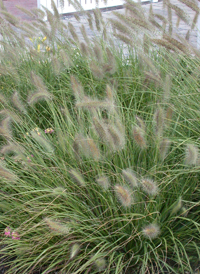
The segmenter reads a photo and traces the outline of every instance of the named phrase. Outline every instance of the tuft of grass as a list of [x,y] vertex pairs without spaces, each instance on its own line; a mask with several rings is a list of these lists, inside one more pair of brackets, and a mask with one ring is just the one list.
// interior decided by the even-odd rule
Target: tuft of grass
[[[200,229],[199,146],[200,56],[199,51],[189,43],[189,33],[194,28],[198,18],[199,9],[194,1],[184,0],[179,1],[195,12],[194,18],[190,18],[183,9],[168,0],[163,1],[164,7],[168,9],[165,17],[155,13],[153,4],[147,15],[140,4],[130,0],[125,1],[125,14],[114,12],[112,20],[104,21],[99,8],[90,13],[82,10],[78,0],[72,2],[75,8],[83,11],[75,18],[81,21],[83,17],[87,20],[91,29],[98,33],[93,40],[87,34],[85,26],[81,26],[82,40],[72,23],[66,24],[61,19],[54,2],[52,2],[53,13],[47,10],[32,9],[31,13],[23,9],[25,13],[35,18],[34,22],[22,23],[8,13],[0,0],[2,22],[0,26],[1,39],[0,56],[0,209],[0,250],[1,264],[6,267],[8,274],[47,273],[103,273],[108,274],[183,273],[194,273],[198,271],[200,263]],[[172,16],[177,15],[177,28],[181,20],[191,27],[185,38],[175,33]],[[47,21],[42,21],[46,13]]]

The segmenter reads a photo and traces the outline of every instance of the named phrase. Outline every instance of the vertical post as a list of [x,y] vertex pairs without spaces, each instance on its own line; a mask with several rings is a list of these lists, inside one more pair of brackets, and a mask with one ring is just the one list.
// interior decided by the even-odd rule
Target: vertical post
[[37,8],[40,8],[40,0],[37,0]]
[[[198,17],[197,25],[196,29],[197,27],[197,49],[200,49],[200,14]],[[200,9],[200,2],[198,2],[198,5]]]

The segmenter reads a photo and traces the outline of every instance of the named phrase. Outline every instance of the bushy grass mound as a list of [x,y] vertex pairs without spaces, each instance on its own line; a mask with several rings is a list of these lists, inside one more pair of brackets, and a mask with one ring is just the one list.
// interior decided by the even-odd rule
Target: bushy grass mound
[[[93,39],[88,38],[83,25],[81,28],[82,38],[78,37],[70,22],[67,27],[59,17],[53,2],[54,14],[46,10],[48,22],[42,21],[44,13],[36,9],[31,13],[34,18],[32,23],[20,22],[14,17],[8,14],[2,4],[2,22],[0,26],[2,35],[0,58],[0,92],[1,111],[0,136],[1,140],[0,183],[1,187],[0,196],[1,264],[8,268],[7,273],[41,273],[45,274],[50,273],[107,273],[111,274],[148,273],[194,273],[199,268],[200,246],[200,236],[199,170],[200,166],[199,149],[200,143],[199,124],[200,118],[199,105],[200,97],[199,86],[200,66],[199,51],[191,46],[186,39],[174,37],[170,16],[163,18],[156,16],[151,8],[148,16],[144,15],[140,4],[127,0],[125,5],[127,13],[126,17],[116,12],[116,19],[106,23],[97,9],[92,13],[82,13],[88,18],[90,26],[97,29],[99,36]],[[169,1],[164,1],[170,15],[175,9]],[[163,37],[157,39],[152,35],[158,30]],[[113,25],[113,32],[106,32],[108,24]],[[178,9],[180,21],[184,19],[183,14]]]

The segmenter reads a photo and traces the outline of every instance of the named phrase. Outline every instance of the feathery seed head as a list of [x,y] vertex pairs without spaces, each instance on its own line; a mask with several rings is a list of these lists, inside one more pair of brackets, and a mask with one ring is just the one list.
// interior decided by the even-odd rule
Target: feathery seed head
[[73,259],[75,256],[76,258],[76,256],[78,253],[80,249],[80,245],[76,243],[77,244],[73,244],[71,248],[70,255],[70,259]]
[[143,191],[149,195],[155,196],[154,195],[158,194],[158,190],[159,191],[157,186],[155,182],[152,180],[148,178],[143,178],[141,181],[141,185],[143,189]]
[[10,144],[5,145],[1,148],[0,153],[4,154],[5,155],[11,153],[20,154],[23,150],[24,149],[20,146],[13,143],[8,143]]
[[99,136],[102,140],[103,141],[105,142],[107,139],[107,134],[108,136],[107,129],[105,123],[104,123],[95,117],[93,119],[93,123],[95,130]]
[[143,235],[148,238],[150,239],[154,239],[158,237],[160,233],[160,227],[156,224],[150,224],[146,226],[142,229],[142,231]]
[[175,204],[173,208],[172,207],[171,215],[173,215],[180,211],[183,205],[182,200],[182,199],[183,198],[179,197]]
[[135,175],[133,171],[129,168],[122,170],[122,174],[127,183],[129,183],[130,186],[134,188],[137,187],[138,187],[137,177]]
[[90,40],[89,39],[84,25],[81,25],[80,29],[83,37],[86,43],[89,44],[90,42]]
[[66,225],[64,225],[56,221],[54,221],[49,218],[45,218],[45,221],[47,225],[48,225],[50,229],[60,234],[69,234],[70,230],[70,228]]
[[193,144],[187,144],[185,151],[185,165],[196,165],[197,163],[199,153],[198,148],[198,147]]
[[163,109],[159,107],[155,112],[154,115],[153,121],[154,123],[155,133],[158,139],[159,138],[160,138],[163,133],[164,123],[164,114]]
[[99,272],[103,271],[104,269],[105,271],[106,265],[106,259],[104,258],[100,258],[96,260],[95,259],[95,263],[94,261],[96,267]]
[[144,133],[146,128],[144,121],[142,120],[144,119],[139,118],[141,117],[136,116],[136,122],[139,128],[143,130]]
[[79,43],[79,39],[77,34],[75,28],[72,23],[68,22],[68,27],[71,34],[75,42],[76,41],[78,43]]
[[14,106],[20,111],[21,111],[21,112],[26,114],[27,112],[24,106],[19,97],[19,95],[17,91],[15,91],[12,97],[12,101]]
[[108,138],[107,138],[109,142],[109,144],[113,147],[111,148],[115,151],[123,149],[125,146],[125,137],[124,132],[120,131],[121,130],[117,127],[111,124],[108,124],[107,127],[108,134]]
[[127,188],[123,186],[119,185],[115,185],[114,187],[116,195],[121,203],[124,207],[129,207],[131,206],[133,201],[132,202],[132,198],[131,191]]
[[160,152],[160,159],[163,161],[165,158],[169,150],[171,143],[172,142],[168,139],[166,138],[162,140],[160,144],[159,150]]
[[71,169],[69,172],[69,173],[73,180],[81,186],[84,186],[82,187],[86,186],[85,180],[84,179],[80,173],[74,169]]
[[111,103],[111,102],[104,100],[92,99],[90,97],[84,96],[84,97],[81,102],[77,102],[76,105],[76,107],[91,109],[95,108],[108,109],[112,108],[114,106]]
[[31,135],[41,147],[41,148],[44,152],[45,149],[47,153],[52,153],[54,152],[54,148],[50,142],[42,135],[41,135],[40,131],[36,130],[32,130],[31,133]]
[[140,127],[136,126],[133,129],[133,137],[136,143],[141,149],[145,149],[147,146],[144,134],[144,132]]
[[172,106],[169,106],[167,109],[165,117],[165,127],[168,127],[171,121],[172,121],[173,111]]
[[104,76],[104,74],[102,68],[98,65],[97,64],[94,60],[90,62],[89,66],[92,73],[94,77],[98,79],[102,79]]
[[2,165],[0,165],[0,176],[4,178],[9,181],[15,181],[17,180],[17,176],[8,169],[6,168]]
[[108,177],[103,175],[103,176],[98,177],[96,180],[96,181],[103,189],[107,190],[110,186],[109,178]]
[[103,62],[103,55],[102,48],[96,43],[95,42],[93,49],[96,57],[99,63],[102,64]]
[[171,79],[170,75],[166,75],[166,76],[163,88],[164,91],[163,96],[163,101],[164,103],[168,102],[168,101],[170,97],[171,83],[172,85],[171,80]]
[[89,50],[87,46],[84,42],[81,42],[80,45],[80,49],[83,56],[88,56],[89,54]]
[[11,119],[9,116],[4,119],[2,121],[0,125],[0,135],[4,136],[7,139],[12,139],[12,132],[10,128],[11,120]]
[[81,101],[84,97],[84,91],[82,86],[72,74],[70,77],[71,81],[72,89],[76,98],[77,101]]

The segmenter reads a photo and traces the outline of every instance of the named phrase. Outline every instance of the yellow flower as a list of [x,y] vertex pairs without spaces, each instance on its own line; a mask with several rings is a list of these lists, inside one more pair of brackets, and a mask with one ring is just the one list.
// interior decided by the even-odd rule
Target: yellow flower
[[37,48],[37,52],[40,52],[40,44],[38,44]]
[[42,40],[43,43],[47,38],[46,35]]
[[48,45],[46,48],[46,51],[50,51],[50,47]]

